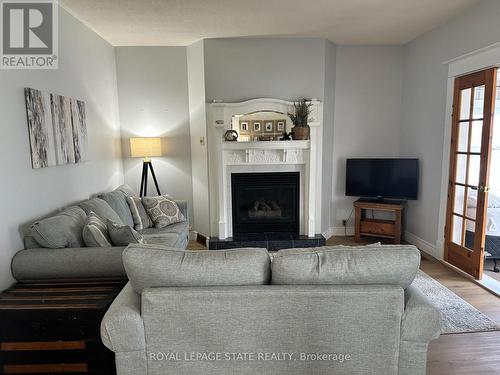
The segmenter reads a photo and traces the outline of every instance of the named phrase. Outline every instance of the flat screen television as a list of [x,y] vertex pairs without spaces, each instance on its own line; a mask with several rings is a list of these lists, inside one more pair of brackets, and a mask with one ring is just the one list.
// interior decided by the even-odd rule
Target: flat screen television
[[418,192],[419,164],[418,159],[390,159],[347,159],[346,164],[346,177],[345,194],[348,196],[353,196],[365,198],[412,200],[417,200]]

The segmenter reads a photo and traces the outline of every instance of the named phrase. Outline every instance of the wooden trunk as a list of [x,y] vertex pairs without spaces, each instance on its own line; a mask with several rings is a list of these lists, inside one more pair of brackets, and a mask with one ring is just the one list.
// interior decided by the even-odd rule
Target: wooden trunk
[[0,373],[11,374],[91,373],[96,374],[115,374],[114,355],[102,343],[100,337],[100,323],[107,309],[125,284],[124,280],[105,281],[79,280],[81,281],[59,282],[19,283],[0,294]]

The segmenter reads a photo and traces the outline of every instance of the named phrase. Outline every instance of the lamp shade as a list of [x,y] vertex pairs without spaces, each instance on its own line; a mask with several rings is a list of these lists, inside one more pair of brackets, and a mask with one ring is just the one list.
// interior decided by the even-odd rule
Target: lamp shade
[[143,137],[139,138],[130,138],[131,157],[149,157],[160,156],[162,155],[161,138],[157,137]]

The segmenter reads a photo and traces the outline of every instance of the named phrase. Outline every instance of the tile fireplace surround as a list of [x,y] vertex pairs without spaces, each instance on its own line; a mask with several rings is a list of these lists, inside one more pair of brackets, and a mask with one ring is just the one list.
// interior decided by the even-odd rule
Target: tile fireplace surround
[[[309,121],[311,131],[310,140],[302,141],[268,141],[230,142],[224,141],[224,133],[232,127],[232,117],[261,112],[275,112],[283,114],[293,111],[293,102],[276,99],[255,99],[238,103],[213,103],[208,106],[209,131],[208,135],[209,153],[209,162],[211,235],[209,241],[209,248],[214,249],[248,246],[266,247],[271,250],[288,247],[306,247],[323,245],[325,240],[321,233],[321,213],[322,111],[322,103],[313,99]],[[299,233],[295,234],[264,233],[244,235],[233,238],[233,228],[231,182],[231,173],[268,173],[271,172],[300,172],[299,217]]]

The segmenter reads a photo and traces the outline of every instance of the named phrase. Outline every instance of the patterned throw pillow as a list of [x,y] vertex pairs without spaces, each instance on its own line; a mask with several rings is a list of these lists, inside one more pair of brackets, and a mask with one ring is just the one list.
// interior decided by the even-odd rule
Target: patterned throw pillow
[[175,201],[174,201],[166,195],[151,197],[143,197],[142,202],[149,216],[153,222],[156,228],[162,228],[175,223],[182,222],[186,220]]
[[92,211],[90,211],[85,225],[82,232],[82,236],[87,247],[106,247],[111,246],[111,240],[109,236],[106,223],[97,215]]
[[145,209],[140,197],[127,197],[127,202],[130,208],[134,223],[134,229],[138,231],[148,228],[152,227],[153,224]]
[[143,237],[136,231],[132,227],[125,225],[118,224],[108,220],[107,223],[107,227],[113,246],[127,246],[132,243],[143,243]]

